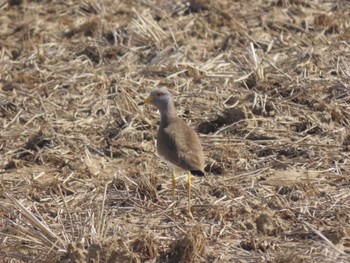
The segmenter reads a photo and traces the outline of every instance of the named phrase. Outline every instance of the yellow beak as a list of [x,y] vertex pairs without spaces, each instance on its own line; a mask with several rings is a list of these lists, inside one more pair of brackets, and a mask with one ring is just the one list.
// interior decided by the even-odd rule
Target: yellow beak
[[147,97],[144,101],[145,104],[152,104],[152,98],[151,97]]

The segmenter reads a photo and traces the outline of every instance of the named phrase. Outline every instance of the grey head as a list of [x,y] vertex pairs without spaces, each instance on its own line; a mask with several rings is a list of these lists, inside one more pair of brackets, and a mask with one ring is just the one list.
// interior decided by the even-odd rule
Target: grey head
[[161,88],[156,88],[151,91],[149,97],[148,97],[144,100],[145,104],[151,104],[155,106],[159,110],[162,115],[164,114],[173,113],[174,109],[174,107],[171,93],[164,87],[159,87]]

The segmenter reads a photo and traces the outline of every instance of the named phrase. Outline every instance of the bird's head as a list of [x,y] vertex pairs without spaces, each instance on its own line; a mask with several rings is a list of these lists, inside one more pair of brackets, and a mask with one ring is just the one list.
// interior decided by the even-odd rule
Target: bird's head
[[152,90],[150,94],[144,101],[145,104],[151,104],[158,108],[159,110],[164,109],[168,107],[169,101],[170,103],[172,99],[171,97],[171,93],[164,87],[160,87],[162,88],[156,88]]

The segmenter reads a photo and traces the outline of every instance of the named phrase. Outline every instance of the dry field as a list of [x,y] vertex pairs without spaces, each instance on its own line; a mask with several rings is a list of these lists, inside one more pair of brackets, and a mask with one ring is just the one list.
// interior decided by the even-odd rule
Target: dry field
[[[0,0],[0,262],[202,262],[350,262],[350,40],[350,1],[317,0],[229,0],[209,1],[125,0],[121,1],[73,0]],[[177,176],[177,202],[172,204],[170,172],[156,155],[155,144],[159,115],[153,107],[140,105],[151,89],[165,84],[174,95],[179,115],[199,132],[206,156],[206,178],[193,177],[192,199],[194,219],[187,215],[186,175]]]

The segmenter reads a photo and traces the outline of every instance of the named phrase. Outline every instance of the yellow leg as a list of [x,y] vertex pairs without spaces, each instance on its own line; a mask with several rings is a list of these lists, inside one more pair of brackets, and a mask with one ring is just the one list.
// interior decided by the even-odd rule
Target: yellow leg
[[172,171],[172,199],[174,203],[175,201],[175,192],[176,184],[175,177],[175,173],[176,172]]
[[192,173],[188,172],[188,210],[191,215],[191,174]]

